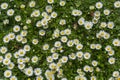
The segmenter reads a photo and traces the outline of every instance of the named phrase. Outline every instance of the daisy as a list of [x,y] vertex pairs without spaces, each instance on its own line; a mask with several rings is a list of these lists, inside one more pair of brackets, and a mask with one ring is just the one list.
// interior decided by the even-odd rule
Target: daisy
[[79,44],[76,45],[76,49],[79,50],[81,50],[83,47],[83,45],[79,43]]
[[9,9],[7,12],[8,17],[9,16],[13,16],[15,11],[13,9]]
[[13,28],[14,33],[15,32],[19,32],[20,30],[20,26],[19,25],[15,25]]
[[59,6],[65,6],[66,2],[62,0],[61,0],[59,4],[61,5]]
[[35,1],[30,1],[29,3],[29,7],[32,7],[30,8],[35,7],[36,3]]
[[54,62],[49,64],[49,68],[53,70],[54,69],[56,68],[56,64]]
[[30,49],[30,45],[24,45],[24,51],[30,51],[31,47]]
[[9,78],[12,76],[12,71],[11,70],[7,70],[5,71],[4,72],[4,77]]
[[116,46],[120,46],[120,40],[118,39],[114,39],[112,42],[113,45]]
[[27,36],[27,32],[28,33],[26,30],[22,30],[24,31],[21,31],[20,35],[21,33],[21,36],[25,36],[23,37]]
[[103,3],[101,2],[97,2],[95,6],[96,6],[97,9],[101,9],[103,7]]
[[76,58],[76,54],[75,53],[71,53],[69,56],[69,59],[75,60]]
[[[26,22],[28,24],[30,24],[32,22],[31,19],[27,19]],[[26,27],[28,26],[23,26]]]
[[61,42],[60,41],[56,41],[54,44],[55,47],[60,47],[61,46]]
[[37,56],[33,56],[31,59],[31,60],[33,63],[37,63],[38,61],[38,57]]
[[3,46],[0,48],[0,52],[3,54],[4,54],[8,51],[7,47]]
[[71,33],[71,29],[65,29],[65,33],[66,35],[70,35]]
[[31,67],[24,69],[26,75],[29,76],[33,76],[33,68]]
[[47,58],[47,62],[53,62],[53,57],[49,56]]
[[109,29],[113,29],[114,27],[114,22],[108,22],[107,26]]
[[2,57],[4,56],[0,56],[0,64],[2,62],[4,58]]
[[18,52],[19,56],[25,56],[26,53],[24,49],[19,49]]
[[3,37],[3,41],[4,43],[8,43],[10,40],[9,36],[7,35]]
[[78,23],[79,25],[83,25],[85,22],[85,20],[82,16],[80,19],[79,17]]
[[8,7],[8,3],[4,3],[6,2],[3,3],[0,5],[1,9],[7,9]]
[[15,21],[19,22],[20,20],[21,22],[21,17],[22,16],[19,15],[15,16]]
[[65,19],[61,19],[59,23],[61,25],[65,25],[66,24],[66,20]]
[[38,76],[41,75],[42,71],[40,68],[35,68],[34,70],[34,74]]
[[91,54],[87,52],[84,53],[84,58],[87,59],[89,59],[91,56]]
[[76,55],[78,58],[82,58],[83,56],[83,52],[82,51],[78,51],[77,53],[76,51]]
[[52,56],[53,59],[56,60],[58,59],[59,55],[58,53],[53,53]]
[[53,11],[51,14],[52,19],[53,18],[56,18],[58,14],[57,13]]
[[93,25],[93,23],[91,22],[86,21],[84,24],[85,29],[90,30],[88,29],[92,29]]
[[82,11],[80,10],[79,10],[76,9],[72,10],[72,15],[75,16],[81,16],[82,15]]
[[90,44],[90,48],[93,49],[97,48],[96,47],[96,44]]
[[98,62],[94,60],[93,59],[92,64],[93,66],[97,66],[98,64]]
[[100,27],[101,28],[105,28],[107,25],[107,23],[105,22],[101,22]]
[[97,44],[95,45],[97,50],[101,49],[102,47],[102,45],[101,44]]
[[115,1],[114,4],[115,9],[116,8],[120,8],[120,1]]
[[12,76],[11,75],[10,80],[18,80],[16,76]]
[[113,48],[109,45],[108,44],[105,48],[106,51],[111,51],[112,49]]
[[62,63],[66,63],[68,61],[68,57],[66,56],[62,56],[62,60],[61,58],[62,62]]
[[16,65],[12,62],[8,65],[8,69],[13,69],[15,66]]
[[114,71],[112,75],[114,77],[118,77],[120,73],[118,72],[120,71]]
[[106,15],[109,15],[110,14],[110,10],[106,9],[102,12]]
[[18,58],[17,61],[18,64],[23,64],[24,63],[24,59],[22,58]]
[[43,50],[48,50],[49,49],[49,45],[48,44],[44,44],[43,46]]
[[44,36],[46,34],[45,30],[40,30],[39,33],[39,35]]
[[109,56],[113,56],[115,53],[115,51],[114,50],[110,50],[108,53]]
[[10,59],[12,56],[12,54],[11,53],[7,53],[6,55],[5,53],[5,58],[6,58]]
[[110,63],[111,64],[115,64],[115,58],[111,57],[108,59],[109,64]]
[[37,27],[41,27],[42,26],[41,21],[37,21],[36,26]]
[[15,34],[13,33],[9,33],[8,35],[10,39],[11,40],[15,39]]
[[33,39],[32,42],[34,45],[37,45],[39,41],[37,40],[39,39]]
[[54,3],[54,0],[48,0],[46,1],[50,4]]
[[75,39],[73,40],[75,45],[78,45],[79,44],[79,40],[77,39]]
[[47,5],[45,9],[48,13],[51,13],[52,11],[52,6],[51,5]]
[[23,70],[25,68],[25,64],[18,64],[18,69]]
[[35,80],[43,80],[43,77],[41,76],[37,76]]
[[86,72],[90,71],[90,66],[86,65],[83,67],[84,72],[85,71]]
[[73,40],[69,40],[67,43],[68,48],[69,47],[72,47],[74,44]]
[[65,36],[62,36],[61,38],[61,42],[66,43],[68,40],[69,39]]

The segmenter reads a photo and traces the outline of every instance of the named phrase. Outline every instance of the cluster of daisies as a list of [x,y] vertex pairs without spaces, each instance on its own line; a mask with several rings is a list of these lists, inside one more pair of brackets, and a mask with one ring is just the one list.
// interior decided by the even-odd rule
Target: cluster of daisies
[[[84,43],[78,38],[71,38],[71,37],[73,30],[72,29],[67,27],[63,30],[60,29],[60,27],[53,29],[50,38],[50,40],[41,45],[40,44],[42,38],[40,39],[36,37],[37,38],[32,38],[33,35],[31,35],[31,43],[28,38],[30,27],[29,26],[30,24],[35,25],[31,27],[36,27],[39,31],[36,33],[41,37],[47,38],[46,36],[48,35],[49,31],[49,24],[53,24],[52,21],[53,19],[57,19],[58,15],[57,11],[54,11],[55,1],[53,0],[47,0],[47,4],[44,9],[45,10],[41,10],[35,6],[38,6],[37,1],[33,0],[29,1],[28,4],[20,4],[19,6],[15,5],[14,4],[14,8],[11,8],[9,3],[15,2],[13,1],[15,0],[11,0],[8,2],[0,2],[0,15],[3,15],[1,14],[7,15],[8,18],[4,19],[2,23],[4,25],[13,24],[12,29],[9,33],[4,35],[2,39],[3,43],[3,44],[0,48],[0,66],[6,68],[3,72],[4,78],[11,80],[63,80],[99,80],[94,72],[102,72],[102,68],[98,66],[101,64],[100,61],[91,58],[93,54],[92,50],[97,50],[98,53],[100,50],[104,50],[105,53],[107,53],[108,59],[107,63],[111,65],[115,64],[116,60],[115,56],[116,52],[114,47],[118,48],[119,46],[120,48],[120,39],[116,37],[104,47],[102,43],[92,43],[86,44],[89,42]],[[90,20],[86,20],[86,18],[82,15],[84,14],[82,10],[77,9],[73,9],[71,12],[71,16],[74,17],[78,17],[77,24],[79,27],[89,31],[96,27],[97,23],[99,26],[99,31],[95,33],[96,34],[91,37],[94,39],[98,39],[109,40],[112,35],[105,29],[113,31],[112,30],[115,28],[116,24],[112,21],[100,21],[101,19],[101,14],[105,16],[107,16],[111,15],[111,11],[110,9],[106,9],[102,10],[103,6],[105,5],[101,2],[96,2],[95,5],[89,6],[89,10],[95,10],[93,13],[93,18]],[[81,62],[77,64],[81,64],[83,63],[84,65],[78,67],[80,68],[73,70],[77,73],[76,74],[72,79],[67,77],[65,73],[64,72],[64,66],[72,66],[71,60],[72,61],[77,61]],[[32,11],[30,12],[25,11],[28,15],[30,17],[25,20],[23,19],[22,15],[15,12],[17,12],[16,7],[20,7],[20,10],[24,10],[28,8]],[[17,48],[18,50],[12,52],[10,51],[8,46],[5,46],[10,43],[15,43],[13,42],[24,45],[21,48]],[[44,67],[39,67],[40,66],[33,67],[33,65],[32,64],[28,65],[30,63],[41,65],[43,64],[38,63],[41,61],[40,56],[45,56],[46,60],[42,62],[47,62],[45,66],[43,66],[47,68],[46,70],[41,69]],[[120,80],[120,74],[119,70],[117,71],[113,71],[112,76],[108,79],[111,80]],[[63,27],[67,25],[67,20],[62,18],[63,19],[60,19],[56,26],[60,26]],[[36,54],[32,53],[32,54],[28,54],[32,52],[30,51],[37,52],[36,50],[34,50],[32,46],[37,46],[39,45],[41,49],[38,48],[37,50],[43,50],[42,54],[38,53]],[[18,72],[14,72],[12,71],[17,68],[19,72],[24,74],[28,79],[24,79],[19,78],[19,74],[15,74]],[[116,1],[112,4],[114,9],[120,9],[120,1]],[[65,7],[68,1],[62,0],[59,1],[59,6],[61,7]],[[83,50],[88,44],[89,51],[83,51]],[[9,17],[14,19],[14,23],[10,23]],[[85,64],[84,63],[84,61],[89,61],[89,64]],[[69,54],[65,55],[66,52],[69,52]],[[33,24],[33,20],[36,20],[34,24]],[[84,37],[81,37],[87,39],[85,35]],[[48,53],[44,53],[44,52],[48,51]],[[37,54],[41,55],[37,57]],[[50,54],[47,57],[46,54]],[[33,56],[29,58],[29,55]],[[79,36],[79,33],[78,35],[75,36]],[[40,19],[38,18],[41,17]]]

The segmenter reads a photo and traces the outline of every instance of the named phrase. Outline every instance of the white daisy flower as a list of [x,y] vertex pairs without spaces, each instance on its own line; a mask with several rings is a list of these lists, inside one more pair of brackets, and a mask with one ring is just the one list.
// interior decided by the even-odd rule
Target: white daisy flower
[[31,67],[24,69],[25,74],[28,76],[33,76],[33,68]]
[[76,55],[78,58],[82,58],[83,56],[83,52],[82,51],[78,51],[77,53],[76,51]]
[[97,2],[95,6],[96,6],[97,9],[101,9],[103,7],[103,3],[101,2]]
[[54,0],[48,0],[46,1],[50,4],[54,3]]
[[35,1],[30,1],[29,3],[29,7],[32,7],[30,8],[35,7],[36,3]]
[[11,75],[10,80],[18,80],[16,76],[12,76]]
[[116,8],[120,8],[120,1],[115,1],[114,4],[115,9]]
[[44,36],[46,34],[45,30],[40,30],[39,33],[39,35]]
[[90,59],[91,55],[90,53],[86,52],[84,54],[84,58],[86,59]]
[[8,17],[9,16],[13,16],[15,11],[13,9],[9,9],[7,12]]
[[0,56],[0,62],[1,64],[4,58],[2,57],[4,56]]
[[54,44],[55,47],[60,47],[61,46],[61,42],[60,41],[56,41]]
[[66,36],[62,36],[61,38],[61,42],[66,43],[68,39]]
[[14,33],[15,32],[19,32],[20,30],[20,26],[19,25],[15,25],[13,28]]
[[51,14],[52,19],[53,18],[56,18],[58,14],[57,13],[53,11]]
[[7,47],[3,46],[0,48],[0,52],[3,54],[4,54],[8,51]]
[[66,24],[66,20],[65,19],[61,19],[59,23],[61,25],[65,25]]
[[38,76],[41,75],[42,71],[40,68],[35,68],[34,70],[34,74]]
[[37,56],[33,56],[31,59],[31,60],[33,63],[37,63],[38,61],[38,57]]
[[90,30],[88,29],[92,29],[93,25],[93,23],[91,22],[86,21],[84,24],[85,29]]
[[44,44],[43,46],[43,50],[48,50],[49,49],[49,45],[48,44]]
[[37,40],[39,39],[33,39],[32,42],[34,45],[37,45],[39,41]]
[[24,51],[30,51],[31,47],[30,49],[30,45],[24,45]]
[[79,17],[78,23],[79,25],[83,25],[85,22],[85,20],[82,16],[80,19]]
[[17,22],[21,21],[21,17],[22,16],[18,15],[16,17],[15,15],[15,19]]
[[107,26],[109,29],[113,29],[115,25],[114,26],[114,22],[108,22]]
[[120,40],[118,39],[114,39],[112,43],[114,46],[120,46]]
[[65,6],[66,2],[62,0],[61,0],[59,4],[61,5],[59,6]]
[[53,58],[50,56],[47,57],[47,62],[53,62]]
[[81,50],[83,47],[83,45],[79,43],[79,44],[76,45],[76,49],[79,50]]
[[18,64],[18,69],[23,70],[25,68],[25,64]]
[[73,40],[69,40],[67,43],[68,48],[69,47],[72,47],[74,44]]
[[12,76],[12,71],[11,70],[7,70],[5,71],[4,72],[4,77],[9,78]]
[[1,9],[7,9],[8,7],[8,3],[5,2],[0,5]]
[[114,71],[112,75],[114,77],[118,77],[120,73],[118,72],[120,71]]
[[106,15],[109,15],[110,14],[110,10],[106,9],[102,12]]
[[111,57],[108,59],[109,64],[110,63],[111,64],[115,64],[115,58]]
[[97,66],[98,64],[98,62],[94,60],[93,59],[92,64],[93,66]]
[[66,56],[62,56],[61,61],[62,59],[62,63],[66,63],[68,61],[68,57]]

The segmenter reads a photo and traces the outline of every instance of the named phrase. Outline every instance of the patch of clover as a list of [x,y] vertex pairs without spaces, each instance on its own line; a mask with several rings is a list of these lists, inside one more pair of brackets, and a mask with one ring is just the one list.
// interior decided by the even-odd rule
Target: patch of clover
[[[120,1],[115,1],[110,8],[106,8],[102,2],[97,2],[93,5],[82,8],[82,2],[78,0],[76,3],[66,0],[55,1],[53,0],[42,1],[33,0],[28,2],[26,1],[18,1],[14,0],[6,1],[2,0],[0,3],[0,16],[2,21],[1,26],[2,24],[1,30],[6,36],[2,36],[0,32],[0,35],[4,38],[1,40],[0,55],[0,73],[1,71],[0,77],[5,78],[12,80],[34,80],[32,79],[39,80],[78,80],[88,80],[86,79],[95,80],[107,80],[109,76],[109,80],[113,80],[115,79],[120,80],[119,71],[114,71],[112,77],[107,75],[113,73],[108,69],[114,70],[115,66],[115,63],[119,61],[119,56],[114,56],[119,54],[120,42],[119,37],[119,33],[120,29],[116,20],[112,20],[118,18],[114,16],[114,14],[118,16],[120,7]],[[107,79],[100,77],[96,74],[102,74],[102,76],[107,76]],[[64,8],[66,6],[71,9]],[[113,11],[113,8],[117,10]],[[85,9],[88,9],[86,13]],[[75,6],[70,6],[73,4]]]

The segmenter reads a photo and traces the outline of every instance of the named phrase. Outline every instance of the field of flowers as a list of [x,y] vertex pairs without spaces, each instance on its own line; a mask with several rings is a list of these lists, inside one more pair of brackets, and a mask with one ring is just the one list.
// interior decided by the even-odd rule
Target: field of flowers
[[0,0],[0,80],[120,80],[120,0]]

